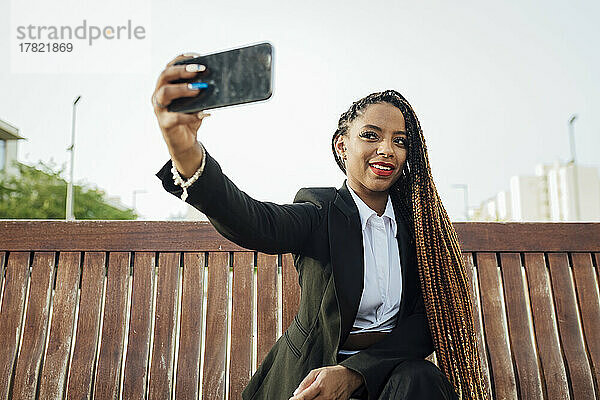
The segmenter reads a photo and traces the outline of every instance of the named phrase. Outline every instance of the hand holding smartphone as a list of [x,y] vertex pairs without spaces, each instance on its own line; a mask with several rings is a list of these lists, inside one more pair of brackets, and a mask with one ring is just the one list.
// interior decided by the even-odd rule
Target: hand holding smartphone
[[273,89],[273,46],[267,42],[262,43],[178,61],[173,65],[192,64],[200,64],[205,66],[206,70],[197,74],[193,79],[179,79],[171,83],[190,83],[201,88],[197,96],[176,98],[168,106],[169,112],[195,113],[203,110],[253,102],[265,100],[271,97]]
[[[202,110],[269,99],[272,94],[273,60],[273,49],[270,43],[260,43],[254,45],[202,56],[185,54],[177,56],[169,62],[158,78],[151,100],[157,120],[174,165],[183,176],[192,176],[204,160],[201,146],[197,140],[197,134],[204,118],[209,115]],[[207,69],[183,68],[187,64],[203,65]],[[190,90],[187,83],[207,87],[199,90]]]

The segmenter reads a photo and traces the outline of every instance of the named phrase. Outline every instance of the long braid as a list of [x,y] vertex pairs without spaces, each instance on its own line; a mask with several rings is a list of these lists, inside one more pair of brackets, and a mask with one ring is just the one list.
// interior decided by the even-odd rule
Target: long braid
[[407,227],[411,244],[415,244],[420,283],[439,367],[453,384],[461,400],[476,400],[487,399],[478,350],[468,281],[457,235],[438,194],[430,169],[425,141],[418,118],[407,100],[394,89],[371,94],[356,102],[340,117],[337,129],[332,138],[332,150],[337,164],[346,174],[345,165],[334,147],[337,136],[347,134],[350,123],[370,104],[389,103],[400,109],[405,119],[408,141],[407,161],[401,176],[390,188],[390,194],[397,205],[397,211]]

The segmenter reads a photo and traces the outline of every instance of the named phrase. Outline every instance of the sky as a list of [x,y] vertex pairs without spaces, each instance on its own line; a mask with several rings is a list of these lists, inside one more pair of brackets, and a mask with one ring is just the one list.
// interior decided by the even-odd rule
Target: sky
[[[99,188],[131,207],[133,191],[138,190],[136,205],[141,220],[166,220],[185,211],[187,204],[165,191],[155,174],[170,157],[149,101],[157,79],[167,62],[182,52],[212,53],[268,40],[274,47],[274,93],[268,101],[213,110],[198,132],[198,138],[237,187],[258,200],[290,204],[299,188],[315,186],[340,187],[345,177],[334,162],[330,142],[340,116],[352,103],[374,91],[396,89],[410,102],[421,122],[435,184],[451,221],[464,220],[463,193],[452,185],[468,184],[471,207],[507,188],[512,175],[533,174],[536,164],[570,160],[568,119],[576,113],[575,130],[577,161],[582,165],[600,167],[600,51],[600,1],[462,1],[314,1],[292,2],[256,0],[251,2],[180,0],[167,2],[130,0],[123,9],[106,7],[115,20],[144,22],[146,39],[127,43],[127,52],[113,52],[102,44],[87,49],[90,56],[77,56],[75,71],[44,62],[42,58],[30,58],[25,66],[15,66],[14,19],[17,0],[0,1],[0,95],[0,118],[15,126],[27,140],[19,142],[18,159],[31,165],[41,161],[68,166],[72,101],[81,94],[77,110],[74,182]],[[49,16],[72,25],[80,24],[83,11],[91,23],[109,23],[86,1],[74,12],[65,1],[26,0],[32,9],[53,8]]]

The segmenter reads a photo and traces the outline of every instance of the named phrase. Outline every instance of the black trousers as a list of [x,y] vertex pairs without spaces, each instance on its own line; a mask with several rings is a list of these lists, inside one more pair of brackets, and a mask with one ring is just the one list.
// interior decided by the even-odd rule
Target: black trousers
[[[458,396],[451,383],[444,374],[434,363],[424,360],[407,360],[400,363],[391,373],[378,399],[379,400],[416,400],[420,399],[437,400],[458,400]],[[352,394],[351,399],[367,400],[367,392],[364,385]],[[348,356],[340,355],[341,360],[345,359]]]

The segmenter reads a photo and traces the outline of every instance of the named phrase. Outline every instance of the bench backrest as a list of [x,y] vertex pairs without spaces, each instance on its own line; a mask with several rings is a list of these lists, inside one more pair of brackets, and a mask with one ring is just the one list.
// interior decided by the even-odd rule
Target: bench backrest
[[[222,238],[208,222],[87,221],[0,221],[0,398],[71,398],[171,398],[239,399],[252,373],[294,317],[300,298],[297,274],[290,255],[270,255],[248,251]],[[489,392],[499,399],[594,398],[600,383],[600,307],[599,303],[600,223],[455,223],[469,274],[480,350]]]

